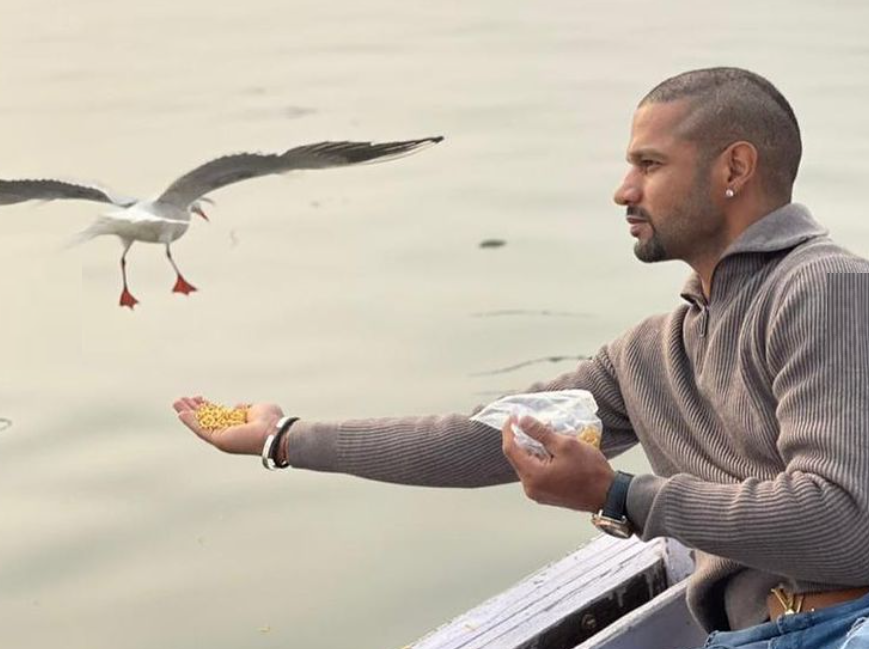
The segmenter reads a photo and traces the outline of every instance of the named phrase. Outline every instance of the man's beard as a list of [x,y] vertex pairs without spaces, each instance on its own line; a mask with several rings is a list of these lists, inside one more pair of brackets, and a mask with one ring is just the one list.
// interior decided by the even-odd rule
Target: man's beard
[[698,220],[706,221],[712,217],[715,207],[709,197],[709,184],[699,171],[689,194],[682,205],[663,218],[663,233],[659,232],[655,225],[656,218],[645,210],[637,206],[629,206],[626,214],[644,219],[651,231],[649,238],[644,241],[637,239],[634,248],[635,256],[642,262],[651,263],[679,258],[684,259],[688,256],[688,250],[697,240],[705,228],[704,224]]
[[667,252],[662,241],[654,227],[647,211],[635,207],[632,214],[646,219],[646,223],[651,230],[651,234],[648,240],[644,241],[637,239],[634,246],[634,254],[641,262],[650,263],[668,260]]

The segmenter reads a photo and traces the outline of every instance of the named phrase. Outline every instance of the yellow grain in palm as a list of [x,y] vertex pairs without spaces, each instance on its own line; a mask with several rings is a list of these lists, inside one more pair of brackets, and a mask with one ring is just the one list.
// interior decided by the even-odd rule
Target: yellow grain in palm
[[246,423],[248,408],[234,408],[230,409],[220,405],[207,402],[197,408],[196,413],[197,420],[200,426],[205,430],[214,431]]

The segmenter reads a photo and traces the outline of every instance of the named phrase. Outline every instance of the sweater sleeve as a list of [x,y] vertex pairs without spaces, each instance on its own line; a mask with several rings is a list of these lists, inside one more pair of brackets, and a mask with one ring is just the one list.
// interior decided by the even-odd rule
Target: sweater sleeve
[[[378,418],[335,422],[297,421],[288,437],[290,463],[295,468],[344,473],[381,481],[411,485],[442,487],[479,487],[514,482],[518,479],[502,452],[501,432],[486,425],[472,421],[469,414],[451,414],[442,416]],[[599,405],[598,413],[604,424],[602,450],[610,456],[623,451],[636,441],[627,418],[611,362],[605,347],[594,358],[580,363],[576,369],[547,382],[534,383],[526,392],[572,389],[587,389],[593,393]]]
[[869,583],[869,393],[869,272],[864,261],[838,258],[802,267],[783,287],[769,321],[766,354],[779,425],[778,448],[785,469],[771,480],[747,479],[735,484],[713,484],[684,473],[665,478],[648,476],[632,485],[628,510],[642,519],[643,537],[670,536],[700,550],[798,580],[857,586]]

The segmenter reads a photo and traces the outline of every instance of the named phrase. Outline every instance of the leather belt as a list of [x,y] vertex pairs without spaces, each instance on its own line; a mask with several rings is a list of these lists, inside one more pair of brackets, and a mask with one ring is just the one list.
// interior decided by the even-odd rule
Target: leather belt
[[[771,620],[775,620],[781,615],[816,610],[857,599],[869,593],[869,587],[860,587],[840,590],[800,594],[792,594],[784,593],[779,589],[775,589],[767,598],[767,604]],[[788,602],[792,605],[787,606]]]

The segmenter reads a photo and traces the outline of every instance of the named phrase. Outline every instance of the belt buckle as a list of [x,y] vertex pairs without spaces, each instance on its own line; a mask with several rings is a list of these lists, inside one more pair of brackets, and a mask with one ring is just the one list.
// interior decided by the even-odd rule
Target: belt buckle
[[780,587],[771,588],[771,592],[779,602],[784,610],[784,615],[792,615],[801,612],[805,595],[791,593],[786,591]]

